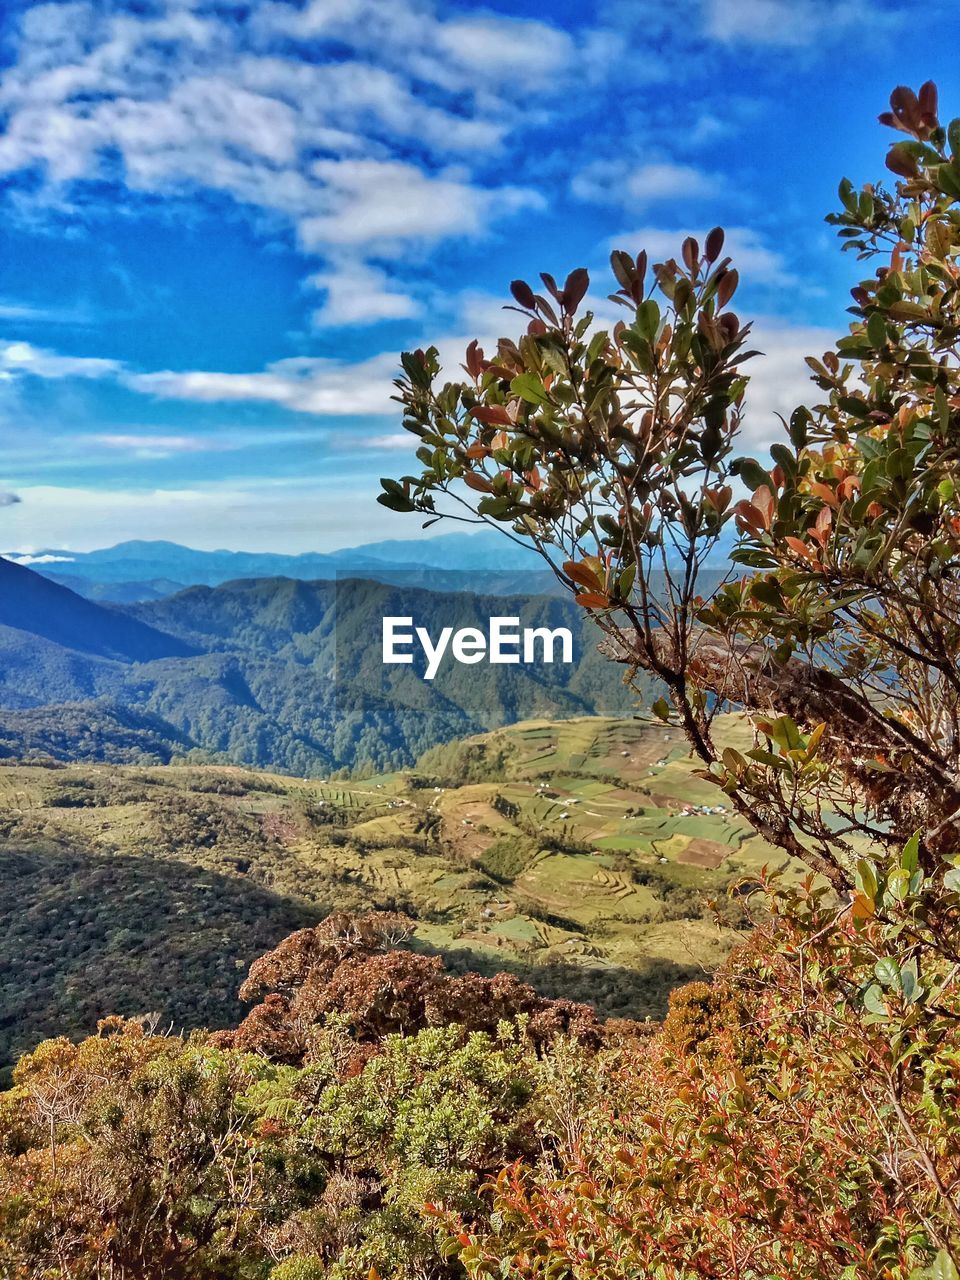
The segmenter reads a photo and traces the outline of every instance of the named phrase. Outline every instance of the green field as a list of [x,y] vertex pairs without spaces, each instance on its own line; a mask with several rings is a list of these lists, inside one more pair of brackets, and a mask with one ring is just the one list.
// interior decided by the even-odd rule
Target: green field
[[[292,929],[314,922],[332,908],[404,910],[417,921],[418,945],[443,952],[455,967],[513,970],[545,991],[593,1001],[605,1014],[659,1015],[670,987],[718,964],[735,940],[739,909],[723,893],[728,885],[776,858],[731,811],[690,812],[690,805],[723,806],[723,793],[690,775],[693,767],[678,731],[633,721],[585,718],[561,722],[528,722],[430,751],[417,769],[356,781],[309,781],[232,767],[188,766],[3,765],[0,769],[0,853],[8,894],[0,966],[0,1057],[56,1029],[87,1031],[102,1014],[154,1011],[173,1025],[216,1025],[236,1018],[235,990],[249,961]],[[745,730],[733,720],[722,726],[723,739],[737,742]],[[719,923],[708,901],[724,903]]]

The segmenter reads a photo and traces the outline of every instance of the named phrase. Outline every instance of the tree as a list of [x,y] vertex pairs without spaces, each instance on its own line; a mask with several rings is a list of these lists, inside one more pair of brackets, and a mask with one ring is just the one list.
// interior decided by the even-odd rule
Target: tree
[[3,1095],[0,1110],[0,1271],[6,1276],[35,1280],[55,1274],[85,1280],[138,1280],[161,1275],[176,1280],[236,1280],[253,1275],[244,1260],[263,1256],[256,1239],[257,1229],[297,1201],[298,1153],[274,1140],[259,1141],[258,1118],[242,1100],[245,1090],[269,1082],[277,1073],[264,1059],[223,1054],[205,1045],[150,1033],[141,1024],[112,1017],[101,1022],[97,1035],[75,1045],[63,1038],[46,1041],[17,1065],[14,1089]]
[[[405,354],[398,388],[406,428],[420,438],[421,474],[385,481],[381,501],[397,510],[481,520],[536,548],[604,633],[603,650],[629,673],[653,673],[667,690],[652,711],[681,724],[704,770],[761,835],[815,872],[797,888],[772,881],[769,903],[783,921],[769,943],[787,960],[777,986],[799,1044],[856,1068],[845,1075],[862,1119],[874,1108],[888,1151],[875,1151],[899,1197],[921,1205],[920,1249],[941,1250],[943,1276],[960,1260],[960,1151],[951,1088],[957,1053],[960,875],[960,122],[940,125],[935,85],[896,89],[881,121],[903,134],[886,157],[893,184],[840,185],[841,210],[829,217],[844,243],[874,270],[853,289],[850,332],[809,365],[823,402],[794,410],[765,461],[735,455],[748,395],[749,326],[729,309],[739,282],[718,228],[662,264],[618,250],[610,259],[624,320],[605,332],[581,309],[590,279],[578,268],[560,285],[545,273],[542,293],[516,280],[511,293],[527,329],[517,341],[502,338],[492,359],[471,343],[463,381],[440,383],[436,349]],[[716,716],[731,709],[747,714],[756,732],[752,750],[738,753],[716,740]],[[703,566],[731,521],[740,535],[726,581],[707,591]],[[755,1274],[742,1262],[707,1274]]]
[[[842,211],[832,217],[847,245],[878,266],[853,292],[853,325],[834,351],[808,362],[826,401],[814,409],[797,408],[766,466],[734,454],[746,401],[749,327],[729,308],[739,282],[720,229],[683,243],[680,257],[648,268],[647,256],[615,251],[610,260],[625,318],[609,332],[595,329],[591,313],[578,314],[590,281],[580,268],[561,287],[544,273],[544,294],[517,280],[511,292],[528,325],[518,341],[502,338],[492,359],[472,343],[466,352],[467,381],[440,384],[436,349],[405,354],[399,388],[405,427],[420,438],[421,474],[385,482],[381,500],[394,508],[498,524],[511,537],[533,545],[607,635],[606,652],[633,671],[649,671],[667,687],[671,708],[709,772],[764,837],[817,868],[838,886],[852,880],[856,836],[891,848],[922,827],[921,863],[955,844],[960,820],[956,759],[960,697],[957,567],[960,553],[960,491],[957,487],[960,123],[938,125],[935,88],[927,84],[919,96],[898,88],[890,120],[910,138],[892,146],[888,164],[903,180],[895,188],[841,184]],[[703,565],[731,520],[741,533],[734,560],[756,571],[703,598]],[[739,707],[753,715],[763,745],[747,756],[721,751],[710,732],[718,712]],[[737,481],[753,496],[734,501]],[[827,807],[843,820],[824,822]]]
[[384,912],[351,913],[334,912],[318,926],[293,933],[271,951],[254,962],[239,994],[247,1001],[262,997],[236,1030],[215,1032],[211,1039],[216,1046],[260,1053],[279,1063],[298,1064],[311,1059],[313,1044],[329,1019],[349,1028],[354,1062],[363,1063],[383,1037],[396,1033],[409,1035],[428,1027],[458,1026],[467,1031],[496,1032],[500,1023],[523,1019],[528,1042],[540,1049],[561,1035],[574,1037],[583,1048],[597,1049],[603,1041],[603,1030],[593,1010],[585,1005],[540,996],[532,987],[507,973],[488,978],[471,972],[457,978],[445,972],[442,958],[395,948],[413,933],[412,923],[400,914]]

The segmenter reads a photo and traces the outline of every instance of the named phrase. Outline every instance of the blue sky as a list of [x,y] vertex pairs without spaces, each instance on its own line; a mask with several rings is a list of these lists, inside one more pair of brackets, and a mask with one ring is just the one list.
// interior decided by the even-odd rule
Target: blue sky
[[399,349],[433,340],[454,366],[471,336],[494,338],[514,325],[500,310],[511,277],[589,266],[602,312],[610,244],[667,257],[685,234],[723,224],[743,280],[739,310],[754,317],[765,362],[755,364],[748,432],[757,444],[776,433],[776,415],[809,394],[801,356],[822,350],[844,323],[845,294],[857,273],[822,222],[844,173],[857,183],[881,176],[887,137],[875,120],[894,84],[939,81],[943,115],[960,114],[956,61],[960,16],[951,0],[925,6],[918,36],[913,5],[891,0],[684,0],[674,3],[455,3],[450,0],[302,0],[6,3],[0,13],[0,548],[97,547],[130,537],[166,537],[204,547],[319,551],[417,530],[374,503],[379,474],[401,472],[411,451],[389,397]]

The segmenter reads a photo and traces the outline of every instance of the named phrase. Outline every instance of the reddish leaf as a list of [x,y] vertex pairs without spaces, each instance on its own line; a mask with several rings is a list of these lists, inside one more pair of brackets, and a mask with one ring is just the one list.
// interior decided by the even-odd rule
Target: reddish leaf
[[716,261],[722,251],[725,237],[723,229],[719,227],[715,227],[708,234],[706,238],[704,251],[707,261],[711,264]]
[[566,311],[571,314],[575,313],[586,293],[590,282],[588,271],[584,268],[577,268],[568,275],[561,296],[561,302]]
[[717,303],[720,308],[724,307],[732,298],[737,288],[739,281],[739,274],[734,268],[722,274],[717,289]]
[[603,585],[595,572],[582,562],[566,561],[563,566],[564,573],[573,581],[591,591],[603,591]]
[[938,93],[936,85],[931,79],[924,83],[919,92],[919,106],[923,118],[922,122],[925,128],[935,127],[938,121]]
[[813,558],[809,548],[800,539],[791,536],[787,536],[784,541],[794,552],[805,560],[812,561]]
[[522,280],[517,279],[511,282],[510,289],[512,295],[521,307],[531,310],[535,310],[536,306],[536,297],[530,286]]
[[763,520],[760,514],[749,501],[743,500],[737,504],[734,510],[738,520],[756,532],[762,532],[765,527]]
[[483,369],[484,359],[484,354],[482,349],[480,348],[477,340],[473,340],[469,345],[466,351],[464,367],[469,375],[476,381],[479,377]]
[[470,410],[471,415],[478,421],[484,425],[513,425],[513,421],[504,405],[478,405]]

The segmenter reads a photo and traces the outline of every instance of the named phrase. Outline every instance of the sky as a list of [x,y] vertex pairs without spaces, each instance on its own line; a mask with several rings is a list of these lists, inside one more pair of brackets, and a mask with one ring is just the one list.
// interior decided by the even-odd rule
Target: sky
[[756,448],[777,436],[777,414],[812,396],[802,356],[821,353],[841,331],[857,265],[823,223],[844,174],[857,184],[882,177],[887,132],[875,121],[894,85],[938,81],[944,118],[960,113],[960,12],[952,0],[927,3],[918,35],[913,4],[892,0],[648,0],[462,3],[451,0],[77,0],[36,5],[4,0],[0,23],[0,549],[88,549],[132,538],[167,538],[196,546],[305,552],[417,534],[416,522],[376,505],[377,478],[415,468],[412,438],[401,431],[391,386],[401,350],[434,342],[454,371],[470,338],[515,333],[518,317],[502,310],[511,278],[589,267],[599,314],[604,314],[611,246],[671,257],[684,236],[721,224],[742,279],[737,310],[757,323],[747,442]]

